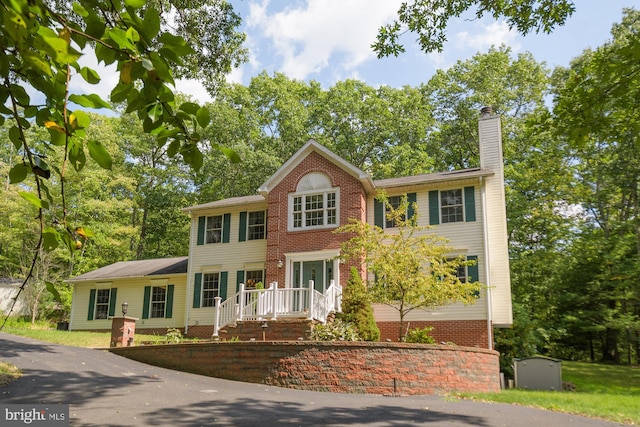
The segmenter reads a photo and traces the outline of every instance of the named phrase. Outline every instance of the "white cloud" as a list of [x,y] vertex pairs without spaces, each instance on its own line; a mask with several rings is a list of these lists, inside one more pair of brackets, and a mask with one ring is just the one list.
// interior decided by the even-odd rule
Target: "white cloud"
[[[330,65],[339,68],[329,70],[332,75],[353,75],[354,70],[365,62],[375,58],[370,46],[375,39],[378,28],[395,17],[401,0],[351,0],[337,4],[334,0],[310,0],[278,11],[270,12],[269,1],[265,0],[258,4],[251,4],[247,21],[247,27],[261,32],[271,43],[266,49],[272,49],[275,61],[271,66],[293,78],[306,79],[311,75],[326,70]],[[266,52],[260,52],[262,58]]]
[[505,21],[500,22],[493,22],[487,25],[479,25],[479,31],[472,33],[467,31],[463,31],[456,34],[455,39],[456,47],[460,49],[465,49],[470,47],[478,51],[484,51],[493,46],[499,46],[503,44],[511,46],[514,51],[520,50],[520,45],[517,41],[518,37],[517,31],[511,31]]

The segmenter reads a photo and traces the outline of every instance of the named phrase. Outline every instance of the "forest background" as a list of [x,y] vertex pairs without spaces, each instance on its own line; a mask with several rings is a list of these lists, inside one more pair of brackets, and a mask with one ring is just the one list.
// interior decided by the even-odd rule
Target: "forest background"
[[[86,133],[111,155],[110,170],[88,161],[80,174],[70,168],[65,178],[66,206],[74,217],[67,219],[91,230],[91,237],[78,242],[75,252],[62,247],[40,254],[25,294],[35,317],[64,317],[72,294],[64,279],[119,261],[188,255],[189,219],[182,209],[195,204],[251,194],[311,137],[377,179],[479,166],[477,120],[480,108],[489,104],[502,117],[509,241],[514,309],[514,328],[496,331],[496,348],[508,358],[540,354],[567,359],[640,364],[640,223],[638,195],[640,172],[640,12],[629,9],[612,29],[612,39],[596,49],[584,52],[567,67],[551,70],[527,53],[516,55],[507,47],[496,47],[436,73],[428,82],[411,88],[371,87],[358,80],[343,80],[324,90],[318,82],[294,80],[280,73],[258,75],[247,85],[221,83],[214,88],[214,101],[205,105],[211,121],[200,133],[201,168],[191,168],[145,131],[138,117],[115,104],[116,116],[87,113],[91,119]],[[39,233],[33,206],[20,196],[10,174],[24,158],[12,142],[10,121],[0,126],[0,171],[5,178],[0,209],[0,276],[20,280],[30,268]],[[64,154],[49,150],[45,128],[27,128],[34,149],[53,159]],[[64,304],[53,303],[45,284],[54,282]],[[220,146],[231,148],[242,161],[220,155]],[[49,190],[55,192],[60,181],[49,180]]]

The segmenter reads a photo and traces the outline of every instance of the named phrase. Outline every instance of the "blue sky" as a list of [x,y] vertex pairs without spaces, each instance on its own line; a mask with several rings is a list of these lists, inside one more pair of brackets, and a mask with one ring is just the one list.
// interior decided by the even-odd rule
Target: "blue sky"
[[[522,37],[515,31],[509,31],[506,23],[489,18],[477,19],[460,19],[453,21],[447,30],[447,41],[442,53],[426,54],[418,50],[412,34],[402,36],[408,51],[397,58],[377,59],[369,46],[374,42],[377,29],[394,18],[402,0],[233,0],[229,0],[243,19],[242,29],[247,33],[247,46],[250,52],[250,62],[233,72],[229,77],[231,81],[248,84],[251,78],[264,70],[268,73],[281,72],[292,78],[319,81],[325,89],[341,80],[356,78],[372,86],[387,85],[394,87],[406,85],[416,86],[427,81],[437,69],[446,69],[460,60],[470,59],[476,52],[486,52],[492,45],[509,45],[514,54],[530,51],[536,60],[546,62],[548,67],[566,66],[586,48],[596,48],[609,39],[612,24],[621,20],[623,7],[640,8],[640,0],[575,0],[576,11],[564,26],[558,28],[551,34],[535,34]],[[208,100],[197,84],[183,82],[178,90],[190,92],[201,101]]]
[[[536,60],[546,62],[548,67],[568,66],[571,60],[588,48],[596,48],[609,39],[612,25],[621,21],[623,7],[640,8],[640,0],[575,0],[576,11],[564,26],[558,28],[550,34],[534,34],[522,37],[515,31],[510,31],[505,23],[491,18],[475,19],[471,13],[466,17],[452,21],[447,30],[448,41],[441,53],[425,54],[418,49],[411,34],[402,37],[408,51],[398,57],[377,59],[370,46],[374,41],[378,28],[394,19],[402,0],[228,0],[244,20],[241,29],[246,32],[250,61],[231,73],[227,80],[248,85],[252,77],[264,71],[271,75],[275,72],[281,72],[292,78],[308,81],[315,80],[327,89],[338,81],[352,78],[361,80],[371,86],[389,85],[393,87],[416,86],[429,80],[437,69],[446,69],[458,61],[470,59],[476,52],[486,52],[491,46],[508,45],[514,54],[530,51]],[[86,56],[81,62],[100,71],[104,84],[92,86],[85,83],[79,78],[72,82],[73,91],[101,94],[105,99],[118,78],[114,71],[106,71]],[[210,97],[197,81],[178,81],[177,90],[191,95],[199,102],[211,101]]]

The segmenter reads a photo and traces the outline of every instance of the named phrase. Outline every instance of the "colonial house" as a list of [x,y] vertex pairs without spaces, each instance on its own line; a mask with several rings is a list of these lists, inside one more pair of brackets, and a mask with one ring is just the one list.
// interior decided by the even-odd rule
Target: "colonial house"
[[[391,202],[405,195],[418,208],[418,225],[429,225],[427,232],[448,238],[454,256],[463,255],[478,262],[458,273],[463,280],[478,280],[485,285],[474,305],[453,304],[435,309],[413,310],[406,319],[412,328],[432,325],[435,339],[460,345],[492,348],[492,328],[512,326],[512,316],[505,205],[500,118],[484,108],[479,121],[480,168],[469,169],[379,180],[374,180],[364,172],[313,140],[309,141],[257,190],[259,194],[221,200],[183,209],[191,218],[189,256],[185,258],[121,262],[72,278],[74,293],[70,330],[96,330],[111,329],[110,317],[119,315],[121,302],[128,301],[128,315],[138,318],[137,331],[162,331],[174,327],[182,329],[188,336],[232,338],[239,325],[257,325],[265,330],[278,322],[286,328],[295,328],[295,319],[324,322],[331,311],[340,311],[341,291],[355,265],[366,278],[363,266],[340,261],[340,247],[346,235],[333,232],[353,218],[385,228],[393,228],[394,224],[386,219],[384,206],[374,198],[383,189]],[[374,314],[381,331],[381,340],[396,339],[399,319],[396,309],[374,304]]]

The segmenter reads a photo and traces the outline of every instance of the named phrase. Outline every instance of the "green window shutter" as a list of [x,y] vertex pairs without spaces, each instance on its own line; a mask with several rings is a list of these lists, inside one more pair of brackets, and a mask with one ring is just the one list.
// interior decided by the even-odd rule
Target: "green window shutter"
[[381,228],[384,228],[385,218],[385,208],[384,203],[374,199],[374,225]]
[[96,289],[91,289],[90,291],[89,300],[88,315],[87,320],[94,320],[95,305],[96,293]]
[[174,285],[172,284],[167,286],[166,300],[165,311],[165,318],[172,318],[173,299],[174,297]]
[[228,272],[226,271],[222,271],[224,272],[220,272],[219,282],[220,290],[220,296],[223,302],[227,299],[227,292]]
[[230,222],[231,214],[224,214],[223,221],[223,230],[222,243],[229,243],[230,239]]
[[408,193],[407,196],[407,200],[409,204],[407,212],[407,219],[410,220],[414,217],[415,213],[414,205],[417,201],[417,195],[414,191],[414,193]]
[[[467,282],[475,282],[479,280],[478,257],[474,255],[467,256],[467,261],[476,261],[474,265],[467,267],[467,275],[468,273]],[[475,291],[473,294],[474,297],[478,298],[480,295],[478,291]]]
[[108,315],[111,317],[115,316],[116,306],[117,288],[111,288],[110,291],[109,308]]
[[429,225],[435,225],[439,224],[439,190],[429,191]]
[[148,319],[149,317],[150,300],[151,296],[151,286],[145,286],[144,291],[143,307],[142,314],[142,318],[144,319]]
[[465,187],[464,190],[465,212],[465,222],[472,222],[476,221],[475,204],[475,196],[474,187],[472,186],[470,187]]
[[201,306],[201,295],[202,277],[202,273],[196,273],[195,276],[194,290],[193,299],[193,308],[200,308]]
[[244,278],[245,272],[244,270],[238,270],[236,273],[236,292],[239,292],[240,286],[240,284],[244,282]]
[[242,211],[244,212],[240,212],[240,216],[239,235],[239,241],[242,242],[246,241],[247,235],[247,211]]
[[206,218],[205,216],[200,216],[198,219],[197,241],[197,245],[203,245],[205,240],[205,236]]

